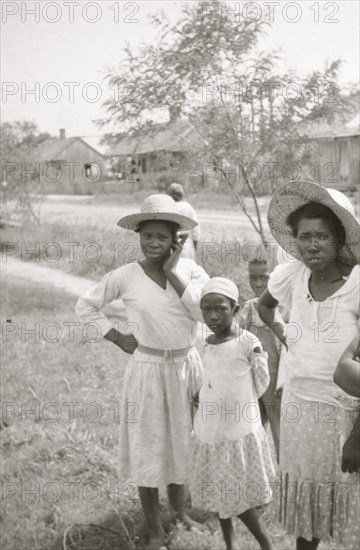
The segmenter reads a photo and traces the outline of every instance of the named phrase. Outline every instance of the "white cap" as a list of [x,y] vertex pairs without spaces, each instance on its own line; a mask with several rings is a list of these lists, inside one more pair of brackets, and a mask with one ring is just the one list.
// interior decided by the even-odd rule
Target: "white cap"
[[221,277],[213,277],[205,284],[202,290],[201,294],[201,298],[208,294],[213,293],[220,294],[238,302],[239,292],[237,287],[234,282],[229,279]]

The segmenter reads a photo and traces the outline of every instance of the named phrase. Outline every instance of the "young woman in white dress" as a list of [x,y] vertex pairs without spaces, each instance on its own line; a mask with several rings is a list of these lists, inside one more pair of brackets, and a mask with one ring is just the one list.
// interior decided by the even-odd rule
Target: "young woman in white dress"
[[[196,525],[185,512],[184,501],[184,486],[189,476],[191,432],[192,428],[191,413],[192,398],[199,386],[201,371],[201,362],[195,346],[201,289],[210,277],[192,260],[180,258],[182,249],[176,233],[180,230],[191,230],[197,222],[178,213],[175,202],[167,195],[152,195],[145,200],[139,213],[122,218],[118,223],[120,227],[139,232],[143,260],[125,265],[106,275],[102,281],[78,300],[76,311],[82,321],[97,323],[104,337],[132,355],[126,367],[122,403],[123,414],[120,423],[119,468],[119,479],[125,482],[132,482],[137,485],[150,536],[149,548],[156,550],[164,545],[165,536],[161,522],[159,503],[159,488],[167,485],[169,500],[179,519],[190,527]],[[116,330],[101,309],[110,302],[122,298],[126,309],[128,320],[136,329],[133,335],[125,335]]]
[[[280,434],[280,483],[279,518],[288,533],[296,536],[296,550],[316,550],[320,542],[329,540],[346,545],[347,550],[359,548],[360,478],[358,473],[360,462],[360,400],[345,393],[333,380],[336,367],[347,347],[359,338],[359,298],[360,228],[349,199],[339,191],[327,189],[313,182],[297,181],[282,185],[274,194],[268,212],[269,225],[276,240],[293,258],[276,268],[270,276],[268,288],[259,299],[258,313],[289,350],[282,357],[285,373]],[[274,312],[279,303],[289,311],[289,323],[284,334],[282,325],[274,321]]]

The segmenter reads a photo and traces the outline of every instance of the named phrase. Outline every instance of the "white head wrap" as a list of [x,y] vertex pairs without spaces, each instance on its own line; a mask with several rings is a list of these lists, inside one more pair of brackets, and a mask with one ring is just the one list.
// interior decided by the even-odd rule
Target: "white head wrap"
[[213,293],[220,294],[238,302],[239,292],[237,287],[234,282],[229,279],[221,277],[213,277],[205,284],[202,290],[201,294],[201,298],[208,294]]

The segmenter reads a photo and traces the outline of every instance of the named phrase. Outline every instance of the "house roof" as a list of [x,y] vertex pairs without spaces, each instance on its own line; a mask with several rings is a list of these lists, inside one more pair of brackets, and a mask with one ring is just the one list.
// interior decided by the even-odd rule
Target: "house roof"
[[183,151],[187,151],[193,147],[198,141],[199,137],[187,121],[183,120],[178,120],[164,124],[157,125],[144,133],[139,135],[121,138],[119,142],[110,150],[109,155],[114,156],[151,153],[151,152],[162,151],[176,152]]
[[347,128],[358,128],[360,125],[360,113],[358,113],[344,126]]
[[310,139],[333,139],[345,137],[355,137],[360,135],[360,92],[357,92],[346,98],[348,105],[346,113],[341,113],[335,116],[334,120],[330,123],[323,120],[316,123],[306,124],[301,124],[301,134],[308,137]]
[[309,139],[335,139],[345,137],[355,137],[360,135],[360,128],[351,128],[344,127],[340,128],[333,128],[325,129],[321,131],[315,131],[309,133]]
[[104,156],[106,156],[108,148],[108,146],[101,143],[101,136],[82,136],[81,139],[88,145],[93,149]]
[[63,138],[52,137],[43,141],[35,147],[31,149],[30,154],[31,158],[39,162],[43,162],[54,161],[61,159],[64,151],[77,141],[81,141],[88,147],[92,149],[99,155],[102,154],[94,148],[79,137]]

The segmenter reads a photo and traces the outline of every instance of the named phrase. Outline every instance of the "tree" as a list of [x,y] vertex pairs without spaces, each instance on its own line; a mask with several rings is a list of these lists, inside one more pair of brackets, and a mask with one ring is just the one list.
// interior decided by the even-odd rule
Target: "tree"
[[1,183],[2,203],[9,201],[12,207],[12,213],[23,217],[30,216],[39,224],[39,219],[35,211],[34,206],[36,199],[35,193],[39,196],[41,189],[40,183],[25,176],[23,168],[27,166],[30,150],[50,136],[48,133],[40,133],[35,123],[27,121],[17,121],[13,123],[5,123],[1,124]]
[[[336,114],[347,111],[347,98],[340,95],[336,80],[340,61],[336,60],[323,72],[314,72],[305,78],[300,78],[291,72],[280,74],[277,68],[277,52],[260,52],[256,50],[259,37],[266,31],[267,24],[258,20],[247,11],[247,17],[238,19],[227,10],[226,2],[184,4],[181,21],[172,26],[162,13],[155,16],[152,22],[159,30],[159,42],[155,45],[146,45],[135,51],[128,45],[125,50],[125,59],[118,72],[109,71],[107,77],[115,96],[104,103],[108,115],[99,124],[115,123],[130,133],[146,132],[153,124],[149,115],[168,112],[173,116],[186,118],[193,131],[189,145],[194,160],[206,166],[206,178],[209,172],[221,182],[230,186],[243,211],[265,244],[266,239],[257,198],[263,184],[275,183],[274,167],[291,162],[294,171],[297,163],[304,163],[304,175],[311,177],[311,152],[306,146],[306,125],[317,120],[331,120]],[[254,205],[255,216],[250,212],[244,200],[244,194],[250,195]],[[271,169],[267,175],[262,172],[264,167]],[[261,177],[255,174],[261,168]]]

